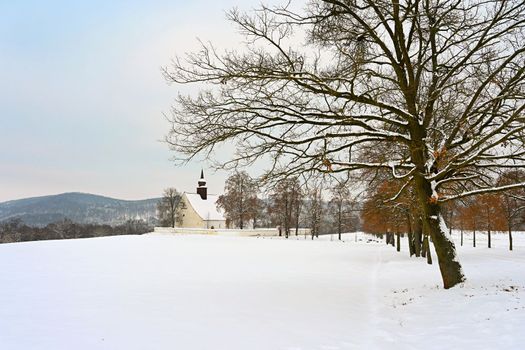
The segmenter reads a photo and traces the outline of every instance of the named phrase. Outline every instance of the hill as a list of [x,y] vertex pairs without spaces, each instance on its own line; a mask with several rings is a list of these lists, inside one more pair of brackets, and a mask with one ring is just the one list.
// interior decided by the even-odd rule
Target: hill
[[115,225],[121,224],[130,219],[141,219],[151,224],[155,224],[156,218],[156,205],[160,198],[131,201],[127,200],[121,200],[97,195],[82,193],[66,193],[62,194],[29,198],[0,203],[0,222],[18,218],[28,225],[40,227],[66,218],[79,223],[91,223]]

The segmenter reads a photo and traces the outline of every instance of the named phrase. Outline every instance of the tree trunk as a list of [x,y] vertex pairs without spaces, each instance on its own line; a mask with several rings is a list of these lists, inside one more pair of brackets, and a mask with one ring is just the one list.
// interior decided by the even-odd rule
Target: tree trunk
[[296,215],[295,220],[296,218],[295,227],[295,235],[298,236],[299,228],[299,223],[300,209],[300,205],[299,200],[297,197],[296,211]]
[[488,248],[491,248],[491,231],[489,227],[488,232]]
[[452,287],[466,280],[460,264],[457,258],[455,245],[443,230],[446,225],[440,223],[444,220],[441,216],[439,202],[433,200],[433,191],[430,182],[422,176],[416,176],[416,189],[422,212],[423,225],[425,233],[429,234],[433,242],[436,253],[445,290]]
[[427,252],[427,247],[426,243],[427,235],[424,235],[422,240],[421,249],[421,257],[426,258]]
[[424,222],[426,225],[429,233],[434,245],[445,289],[447,289],[465,281],[465,277],[460,264],[457,258],[456,252],[454,244],[441,229],[440,220],[444,220],[440,217],[438,205],[428,205],[431,213]]
[[427,264],[432,264],[432,259],[430,247],[429,240],[427,235],[426,234],[424,240],[425,250],[426,252]]
[[410,257],[414,256],[415,254],[415,248],[413,240],[414,238],[412,233],[410,231],[407,235],[407,241],[409,249],[409,253]]
[[463,246],[464,238],[463,227],[461,227],[460,237],[461,236],[460,242],[461,246]]
[[473,247],[476,247],[476,230],[474,227],[473,234]]
[[242,177],[239,178],[240,182],[239,191],[240,193],[239,198],[240,212],[239,210],[240,216],[240,229],[243,230],[244,226],[244,202],[243,184],[243,180],[244,181]]
[[508,232],[509,234],[509,250],[512,251],[513,249],[513,242],[512,231],[510,225],[509,226]]
[[407,240],[409,249],[409,253],[411,257],[415,254],[414,235],[413,236],[412,224],[410,214],[408,214],[407,217],[407,229],[408,227]]
[[400,252],[401,247],[400,246],[401,242],[400,241],[400,233],[398,232],[396,232],[396,248],[397,252]]
[[422,226],[421,221],[418,217],[418,219],[413,221],[414,223],[413,233],[414,237],[414,242],[415,256],[417,257],[421,257],[422,251]]
[[339,241],[341,241],[342,225],[342,205],[340,202],[338,210],[338,237]]

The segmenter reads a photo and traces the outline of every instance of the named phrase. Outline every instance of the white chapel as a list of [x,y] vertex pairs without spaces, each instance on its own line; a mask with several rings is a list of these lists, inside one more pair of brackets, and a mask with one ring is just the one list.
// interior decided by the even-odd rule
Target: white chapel
[[181,222],[178,227],[189,228],[222,229],[226,228],[226,220],[221,211],[217,208],[216,203],[218,199],[219,195],[208,194],[203,172],[201,169],[201,175],[198,181],[198,186],[195,193],[184,192],[181,199],[182,203],[181,209]]

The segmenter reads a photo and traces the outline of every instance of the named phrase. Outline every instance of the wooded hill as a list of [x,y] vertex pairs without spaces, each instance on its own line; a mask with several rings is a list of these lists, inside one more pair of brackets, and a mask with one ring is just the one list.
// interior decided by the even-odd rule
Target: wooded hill
[[65,193],[63,194],[29,198],[0,203],[0,222],[16,219],[21,219],[27,226],[43,227],[51,223],[67,219],[77,223],[86,224],[92,224],[121,225],[131,219],[136,220],[140,219],[151,225],[156,224],[156,206],[159,200],[158,198],[133,201],[116,199],[97,195],[82,193]]

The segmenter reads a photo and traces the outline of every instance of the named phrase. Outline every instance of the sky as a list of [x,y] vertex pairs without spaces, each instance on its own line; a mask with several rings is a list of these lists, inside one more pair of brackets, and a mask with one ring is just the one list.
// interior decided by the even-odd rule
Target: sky
[[194,191],[201,167],[205,169],[210,193],[221,193],[227,173],[213,173],[205,162],[195,161],[180,168],[170,161],[173,154],[162,140],[170,127],[162,114],[168,112],[180,87],[166,84],[160,68],[169,65],[170,59],[197,48],[197,38],[214,42],[218,47],[233,48],[242,40],[234,26],[225,19],[225,11],[235,6],[247,10],[258,6],[259,1],[251,0],[245,1],[226,0],[216,1],[148,0],[76,1],[54,0],[43,1],[33,0],[0,1],[0,201],[66,192],[86,192],[124,199],[139,199],[160,196],[165,187],[175,187],[180,191]]

